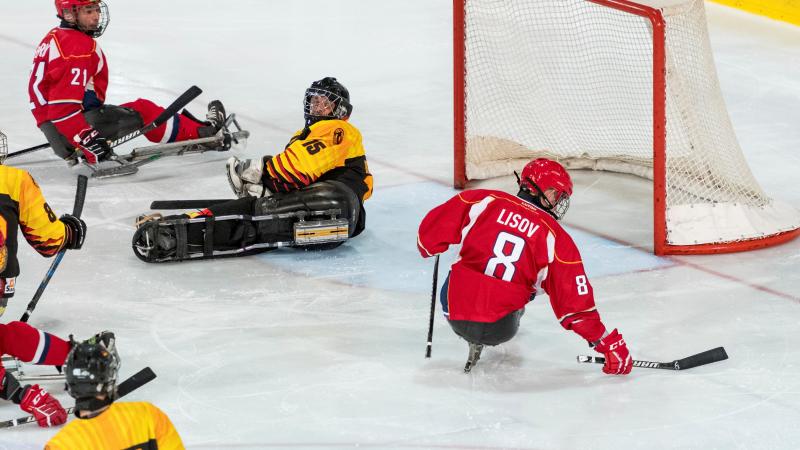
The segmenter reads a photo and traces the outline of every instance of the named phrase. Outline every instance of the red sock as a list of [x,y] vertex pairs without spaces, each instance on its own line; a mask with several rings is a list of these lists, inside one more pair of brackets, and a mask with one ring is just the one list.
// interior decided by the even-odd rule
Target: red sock
[[[176,114],[166,122],[153,130],[145,134],[149,141],[159,143],[177,142],[199,138],[197,129],[205,125],[188,118],[181,114]],[[148,124],[160,115],[165,109],[148,100],[144,99],[137,99],[136,101],[123,104],[121,106],[133,109],[139,113],[144,123]]]

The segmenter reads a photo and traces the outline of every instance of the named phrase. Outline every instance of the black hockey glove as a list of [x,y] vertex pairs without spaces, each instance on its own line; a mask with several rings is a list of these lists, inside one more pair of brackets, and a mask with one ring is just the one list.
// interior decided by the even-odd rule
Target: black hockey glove
[[69,214],[65,214],[60,217],[61,222],[63,222],[66,230],[65,243],[64,247],[68,249],[74,249],[76,250],[81,248],[84,242],[87,228],[85,222],[81,219]]
[[101,136],[97,130],[93,128],[86,128],[77,135],[77,144],[86,159],[87,163],[94,165],[109,158],[113,154],[110,146],[105,138]]

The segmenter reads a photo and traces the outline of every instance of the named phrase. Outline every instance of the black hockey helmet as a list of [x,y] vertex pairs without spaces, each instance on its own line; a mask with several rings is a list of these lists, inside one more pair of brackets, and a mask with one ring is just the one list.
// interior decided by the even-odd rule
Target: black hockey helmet
[[[306,127],[320,120],[333,119],[346,119],[351,115],[353,107],[350,102],[350,97],[349,92],[335,77],[327,77],[313,82],[310,87],[306,90],[304,98],[304,115],[306,122]],[[320,108],[330,111],[321,114]]]
[[67,357],[65,365],[65,374],[68,393],[77,400],[90,399],[105,394],[109,402],[114,400],[116,396],[116,384],[120,361],[116,348],[114,334],[109,331],[104,331],[83,342],[78,343],[70,339],[73,346]]

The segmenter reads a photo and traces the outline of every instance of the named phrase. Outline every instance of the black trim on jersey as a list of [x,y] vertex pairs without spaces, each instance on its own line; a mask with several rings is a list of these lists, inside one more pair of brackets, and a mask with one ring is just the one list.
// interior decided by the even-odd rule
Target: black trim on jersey
[[366,169],[366,159],[365,155],[345,160],[345,165],[341,167],[337,167],[327,172],[320,177],[317,181],[323,181],[332,180],[341,182],[348,186],[358,197],[363,206],[363,197],[369,191],[369,187],[365,181],[365,177],[370,176]]
[[123,449],[124,450],[158,450],[158,444],[156,439],[151,439],[144,443],[134,445],[134,446]]
[[299,140],[305,140],[309,135],[311,131],[309,127],[307,126],[297,134],[293,136],[292,137],[288,143],[286,144],[285,149],[287,149],[295,142]]
[[5,243],[7,250],[7,258],[5,270],[0,271],[0,277],[5,278],[13,278],[19,276],[19,264],[17,259],[18,243],[19,217],[19,203],[12,198],[6,193],[0,193],[0,214],[5,219],[7,228],[6,230]]

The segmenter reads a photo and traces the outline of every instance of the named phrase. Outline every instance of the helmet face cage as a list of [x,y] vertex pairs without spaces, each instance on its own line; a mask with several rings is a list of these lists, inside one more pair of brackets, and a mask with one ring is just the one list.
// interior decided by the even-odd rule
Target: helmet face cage
[[[349,104],[346,99],[335,93],[325,89],[312,87],[307,89],[304,98],[304,115],[307,120],[312,119],[315,121],[325,119],[345,119],[349,114],[347,106]],[[327,109],[328,113],[323,113]]]
[[106,3],[101,0],[71,0],[56,0],[57,16],[63,20],[67,20],[64,16],[64,11],[68,9],[72,9],[72,13],[75,18],[75,26],[78,27],[77,18],[77,9],[88,6],[96,6],[99,8],[100,16],[98,23],[97,28],[93,30],[87,30],[79,29],[94,38],[100,37],[106,30],[110,22],[110,14]]
[[101,395],[105,395],[113,398],[115,394],[117,378],[120,362],[115,343],[115,339],[112,333],[104,333],[88,340],[74,345],[67,358],[65,371],[67,386],[67,390],[72,397],[76,399],[92,398]]
[[7,140],[6,136],[4,133],[0,132],[0,164],[3,164],[6,158],[8,153]]
[[[524,189],[531,191],[530,186],[534,187],[542,206],[558,220],[562,219],[569,208],[570,202],[570,195],[566,192],[556,190],[556,198],[555,203],[551,203],[540,187],[531,178],[527,178],[520,186]],[[535,193],[531,192],[532,196]]]

